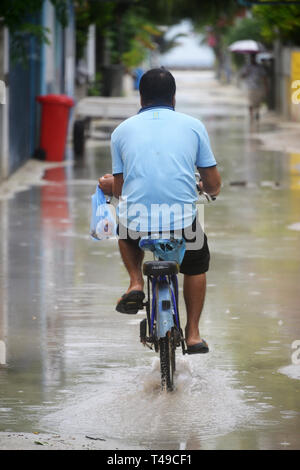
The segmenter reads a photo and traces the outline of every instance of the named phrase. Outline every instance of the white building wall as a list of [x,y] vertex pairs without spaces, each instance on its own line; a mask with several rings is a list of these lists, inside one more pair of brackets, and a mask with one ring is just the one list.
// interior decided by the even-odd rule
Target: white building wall
[[53,88],[55,83],[55,46],[54,48],[55,40],[55,10],[53,6],[49,0],[46,0],[44,4],[43,9],[44,26],[49,29],[48,36],[50,44],[44,44],[43,47],[44,48],[43,53],[44,61],[43,65],[44,69],[44,87],[43,94],[48,94],[54,92]]
[[75,37],[75,20],[73,8],[70,3],[68,13],[69,17],[69,21],[64,33],[65,35],[64,39],[65,43],[65,73],[64,82],[65,94],[72,97],[74,96],[75,76],[75,56],[76,52]]
[[8,111],[9,107],[8,96],[8,85],[6,82],[6,77],[8,76],[9,58],[9,51],[8,47],[9,41],[9,36],[8,29],[0,26],[0,79],[2,82],[2,94],[0,106],[0,181],[8,177],[9,165],[9,157],[8,134]]
[[88,81],[92,82],[95,80],[96,64],[96,47],[95,43],[96,39],[96,26],[94,25],[90,25],[89,30],[88,39],[86,49],[86,58]]

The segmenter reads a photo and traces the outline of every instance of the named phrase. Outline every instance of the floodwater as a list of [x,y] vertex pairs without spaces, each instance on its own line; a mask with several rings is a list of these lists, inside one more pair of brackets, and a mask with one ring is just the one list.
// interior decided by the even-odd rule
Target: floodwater
[[[156,354],[139,344],[139,323],[144,313],[131,317],[117,313],[114,309],[117,300],[127,287],[128,278],[120,259],[116,240],[93,241],[88,236],[90,199],[99,176],[110,171],[109,142],[102,139],[89,141],[84,161],[46,171],[44,184],[17,193],[13,199],[0,201],[1,232],[0,311],[0,431],[61,433],[65,435],[112,439],[130,448],[162,449],[298,449],[300,420],[300,353],[299,287],[300,283],[300,155],[263,150],[257,140],[252,139],[244,101],[222,96],[222,88],[213,89],[210,75],[178,73],[178,109],[202,119],[207,128],[223,180],[223,190],[216,203],[205,207],[205,230],[208,236],[212,259],[209,273],[206,301],[200,324],[202,336],[209,342],[210,354],[184,358],[178,351],[177,389],[173,394],[161,394],[159,387],[159,366]],[[262,120],[259,131],[276,129]],[[181,315],[184,326],[184,307],[181,295]]]

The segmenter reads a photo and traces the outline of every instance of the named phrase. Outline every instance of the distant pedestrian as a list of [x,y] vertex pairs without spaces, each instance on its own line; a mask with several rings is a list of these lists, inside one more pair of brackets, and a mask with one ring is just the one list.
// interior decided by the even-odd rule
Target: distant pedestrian
[[240,76],[241,78],[245,78],[248,91],[248,95],[249,111],[251,122],[252,122],[254,118],[259,119],[259,113],[260,107],[265,98],[267,94],[267,88],[268,84],[267,79],[267,73],[263,65],[257,63],[256,58],[256,54],[250,54],[250,63],[244,66],[241,71]]

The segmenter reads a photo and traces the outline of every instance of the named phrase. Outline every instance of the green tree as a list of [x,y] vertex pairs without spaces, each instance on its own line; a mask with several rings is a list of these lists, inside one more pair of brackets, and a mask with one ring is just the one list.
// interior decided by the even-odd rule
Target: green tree
[[148,18],[148,10],[141,0],[114,1],[98,2],[94,0],[78,0],[76,4],[76,26],[77,58],[81,57],[87,40],[89,25],[95,23],[97,30],[98,65],[103,62],[104,48],[108,50],[109,59],[112,64],[118,64],[122,63],[129,67],[135,66],[142,62],[145,56],[147,49],[153,49],[155,45],[152,39],[161,33]]
[[[21,60],[26,66],[28,58],[27,54],[28,48],[28,42],[32,36],[37,40],[38,44],[49,43],[48,34],[48,29],[39,24],[39,21],[34,21],[40,13],[43,5],[43,0],[26,0],[25,2],[22,0],[1,0],[0,5],[0,17],[4,26],[8,27],[11,37],[12,50],[11,53],[14,61]],[[66,26],[68,22],[67,10],[68,8],[68,0],[50,0],[56,11],[56,15],[62,26]]]
[[211,0],[203,2],[196,0],[150,0],[141,0],[141,4],[148,6],[148,18],[158,24],[172,25],[184,19],[189,19],[197,25],[205,26],[206,25],[215,24],[220,18],[224,17],[229,18],[242,9],[236,0]]
[[300,5],[285,5],[279,4],[278,6],[274,5],[264,5],[254,6],[252,10],[254,18],[257,18],[261,23],[262,27],[261,32],[262,36],[267,42],[271,42],[278,38],[283,44],[300,45]]
[[195,16],[194,20],[195,28],[206,33],[207,42],[213,49],[216,57],[217,77],[220,78],[221,76],[225,61],[227,50],[227,46],[226,39],[227,35],[233,28],[237,18],[242,17],[245,13],[246,9],[240,6],[236,0],[230,0],[226,1],[222,0],[211,0],[204,10],[203,15]]
[[240,40],[246,40],[250,39],[254,40],[258,42],[263,42],[267,44],[267,42],[262,34],[263,22],[261,18],[245,17],[236,22],[227,32],[224,39],[224,44],[229,45],[234,42]]
[[[240,19],[234,23],[233,27],[228,30],[225,35],[224,40],[224,45],[226,48],[235,41],[251,39],[258,42],[263,43],[267,46],[271,46],[271,44],[264,38],[262,34],[263,22],[261,18],[246,17]],[[234,54],[233,52],[232,57],[233,62],[238,68],[245,63],[245,57],[241,54]]]
[[75,6],[76,24],[76,54],[77,58],[81,58],[83,54],[85,45],[87,43],[89,27],[91,24],[95,24],[98,30],[101,31],[102,35],[105,35],[113,22],[116,8],[116,4],[114,1],[106,2],[90,0],[78,0],[74,2]]

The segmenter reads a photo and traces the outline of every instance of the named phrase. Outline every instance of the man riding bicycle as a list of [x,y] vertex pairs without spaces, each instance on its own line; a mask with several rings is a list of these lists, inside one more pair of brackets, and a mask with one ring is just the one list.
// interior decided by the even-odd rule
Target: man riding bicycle
[[144,253],[139,246],[139,239],[146,234],[167,234],[183,238],[187,241],[185,254],[179,270],[184,276],[183,288],[187,315],[185,334],[187,353],[191,354],[208,352],[208,345],[199,335],[199,322],[204,303],[206,288],[206,273],[209,268],[210,255],[206,237],[197,219],[196,205],[197,195],[196,191],[195,168],[200,172],[202,190],[212,196],[219,195],[221,180],[205,127],[200,121],[190,116],[175,111],[175,101],[176,83],[171,73],[163,68],[148,70],[142,77],[139,85],[141,108],[138,114],[127,119],[114,130],[111,137],[112,173],[99,179],[99,187],[107,194],[112,194],[119,198],[118,219],[119,249],[130,278],[129,290],[119,299],[116,310],[123,313],[132,313],[133,304],[136,312],[142,307],[144,297],[142,267]]

